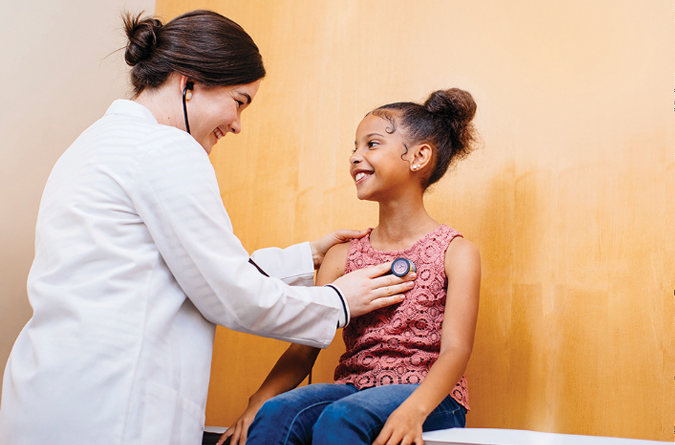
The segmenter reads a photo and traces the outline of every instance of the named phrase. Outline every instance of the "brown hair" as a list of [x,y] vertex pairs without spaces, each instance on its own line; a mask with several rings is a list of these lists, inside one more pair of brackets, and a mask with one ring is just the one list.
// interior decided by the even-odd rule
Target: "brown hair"
[[149,17],[141,18],[141,14],[134,16],[128,13],[124,17],[124,28],[129,40],[125,52],[125,62],[131,66],[131,81],[136,97],[147,88],[158,88],[172,72],[176,72],[208,87],[241,85],[250,83],[265,77],[265,70],[258,48],[249,35],[235,22],[215,12],[204,10],[196,10],[177,17],[165,24],[158,19]]
[[375,109],[370,113],[388,120],[393,125],[386,130],[392,134],[396,129],[397,121],[400,125],[406,142],[406,154],[409,143],[414,144],[429,143],[433,151],[434,168],[423,185],[425,189],[442,178],[452,161],[464,158],[473,150],[476,140],[475,129],[471,122],[476,112],[477,107],[470,93],[460,89],[454,88],[446,90],[440,90],[433,92],[423,104],[419,104],[411,102],[400,102],[384,105]]

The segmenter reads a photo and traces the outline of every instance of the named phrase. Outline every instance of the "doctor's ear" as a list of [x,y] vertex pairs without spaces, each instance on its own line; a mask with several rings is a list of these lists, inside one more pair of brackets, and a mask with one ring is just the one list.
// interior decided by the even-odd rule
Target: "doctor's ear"
[[412,158],[410,161],[410,168],[412,171],[416,171],[424,169],[431,161],[432,155],[433,153],[431,147],[427,144],[422,144],[412,149],[411,150]]

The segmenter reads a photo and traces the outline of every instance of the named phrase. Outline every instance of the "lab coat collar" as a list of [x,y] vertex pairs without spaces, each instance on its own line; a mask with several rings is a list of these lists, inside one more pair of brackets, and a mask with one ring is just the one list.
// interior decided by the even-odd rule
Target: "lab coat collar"
[[118,99],[113,102],[105,113],[106,115],[115,114],[119,114],[146,119],[153,123],[158,123],[157,121],[149,109],[138,103],[130,100]]

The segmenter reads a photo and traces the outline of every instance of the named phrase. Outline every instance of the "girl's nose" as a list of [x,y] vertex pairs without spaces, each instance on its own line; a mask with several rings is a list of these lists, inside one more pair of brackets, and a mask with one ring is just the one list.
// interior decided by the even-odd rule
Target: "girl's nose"
[[362,160],[360,155],[357,155],[357,153],[353,153],[350,157],[349,160],[350,164],[357,164],[361,162]]

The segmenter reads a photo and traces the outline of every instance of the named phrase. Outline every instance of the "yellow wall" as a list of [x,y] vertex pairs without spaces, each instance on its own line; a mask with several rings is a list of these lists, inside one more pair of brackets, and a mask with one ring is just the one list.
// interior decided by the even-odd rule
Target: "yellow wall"
[[[216,10],[239,22],[260,46],[269,73],[252,108],[245,113],[243,135],[223,139],[211,157],[221,182],[222,196],[238,234],[248,249],[307,240],[339,227],[360,228],[376,224],[376,205],[357,201],[346,165],[358,121],[369,109],[387,102],[424,99],[431,90],[456,86],[471,91],[479,106],[477,120],[484,146],[437,185],[426,201],[433,216],[459,230],[480,247],[484,264],[481,306],[476,344],[467,372],[473,410],[468,417],[468,426],[516,428],[582,434],[672,440],[675,411],[673,336],[675,309],[672,289],[675,278],[675,141],[674,80],[675,17],[672,1],[618,2],[614,0],[543,2],[536,0],[482,2],[385,0],[314,1],[286,0],[206,1],[158,0],[156,10],[166,18],[199,6]],[[218,331],[207,423],[226,426],[236,417],[283,349],[283,344],[222,330]],[[315,379],[330,379],[331,360],[322,357]]]

